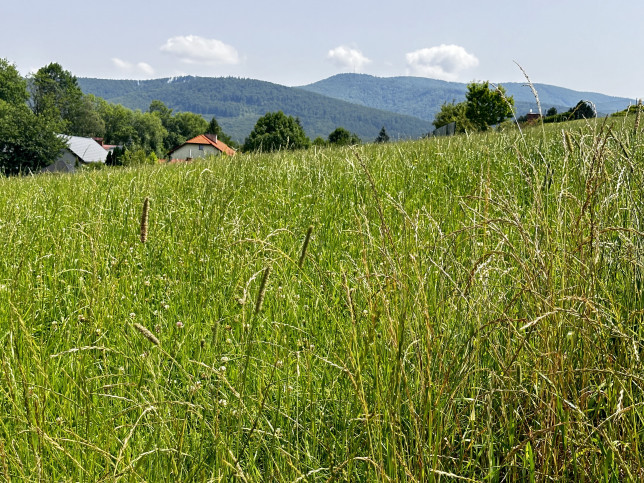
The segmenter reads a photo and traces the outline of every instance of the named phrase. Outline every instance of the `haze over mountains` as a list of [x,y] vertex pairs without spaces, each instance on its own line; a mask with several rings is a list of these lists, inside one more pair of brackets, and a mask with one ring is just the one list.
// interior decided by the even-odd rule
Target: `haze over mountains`
[[[401,77],[381,78],[363,74],[339,74],[309,85],[298,87],[288,87],[260,80],[233,78],[180,77],[141,81],[79,78],[79,85],[86,94],[92,94],[133,109],[147,110],[152,100],[159,100],[176,111],[188,111],[203,115],[208,121],[213,115],[226,133],[241,143],[249,134],[258,118],[266,113],[281,110],[285,113],[299,118],[308,136],[313,139],[319,136],[325,138],[336,128],[341,126],[355,133],[364,141],[372,141],[384,125],[391,138],[419,138],[434,128],[431,123],[444,102],[459,102],[465,99],[466,84],[418,77]],[[593,102],[601,115],[624,109],[635,100],[579,91],[542,84],[535,84],[543,111],[552,106],[563,112],[583,99]],[[502,83],[508,94],[514,97],[518,116],[537,109],[537,104],[529,87],[519,83]]]

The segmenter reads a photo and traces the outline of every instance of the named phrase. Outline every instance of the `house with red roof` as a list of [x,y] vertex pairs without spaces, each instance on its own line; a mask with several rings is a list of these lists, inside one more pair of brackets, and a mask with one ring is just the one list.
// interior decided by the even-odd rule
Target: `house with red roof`
[[191,139],[170,151],[168,156],[170,161],[179,160],[190,160],[210,156],[224,154],[231,156],[235,155],[236,151],[228,146],[220,140],[218,140],[216,135],[212,134],[202,134]]

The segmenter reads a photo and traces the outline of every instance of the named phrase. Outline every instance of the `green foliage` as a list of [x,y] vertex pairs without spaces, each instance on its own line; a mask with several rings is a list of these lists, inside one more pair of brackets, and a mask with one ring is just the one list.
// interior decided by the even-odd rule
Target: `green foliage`
[[138,148],[129,149],[125,149],[121,157],[116,159],[122,164],[120,165],[131,167],[157,164],[158,159],[154,152],[149,152],[139,146]]
[[140,148],[149,153],[153,152],[162,156],[166,151],[164,147],[164,141],[168,132],[164,127],[162,121],[155,115],[148,112],[144,113],[140,111],[134,111],[132,118],[132,125],[135,135],[133,142],[133,146]]
[[433,124],[435,128],[439,128],[453,122],[457,123],[456,124],[455,132],[460,133],[476,130],[474,124],[467,118],[466,111],[466,102],[456,103],[453,100],[452,103],[443,103],[440,110],[437,114]]
[[545,116],[548,117],[556,115],[558,112],[557,108],[553,106],[554,107],[550,107],[546,112]]
[[629,106],[624,110],[616,112],[611,115],[613,117],[623,117],[629,115],[636,115],[639,111],[640,115],[644,109],[642,105],[640,100],[637,104],[633,104]]
[[259,119],[255,125],[254,129],[246,140],[243,147],[244,151],[261,151],[268,152],[282,150],[292,150],[306,148],[310,146],[310,141],[306,135],[299,121],[295,118],[291,116],[287,116],[281,111],[272,113],[268,113]]
[[[176,111],[193,112],[201,115],[208,120],[214,116],[224,131],[235,141],[242,142],[248,136],[257,120],[266,113],[281,111],[290,116],[299,117],[306,134],[312,138],[319,136],[325,138],[336,126],[343,126],[363,139],[374,139],[385,124],[391,136],[397,138],[420,138],[429,128],[429,122],[412,116],[383,111],[330,98],[300,89],[251,79],[183,77],[182,78],[139,81],[96,79],[79,79],[84,92],[94,94],[111,102],[122,104],[132,109],[147,110],[152,100],[159,100]],[[223,137],[218,135],[227,144],[231,144]]]
[[4,101],[13,105],[18,105],[25,104],[29,98],[29,94],[27,90],[27,82],[21,77],[14,64],[10,64],[6,59],[0,58],[0,101]]
[[328,139],[328,143],[331,144],[344,146],[360,144],[361,142],[360,138],[355,134],[342,127],[339,127],[329,134]]
[[239,144],[226,134],[223,131],[219,125],[215,117],[213,116],[206,130],[206,133],[211,134],[215,134],[219,140],[220,140],[230,147],[237,149],[239,146]]
[[383,126],[380,131],[374,142],[377,143],[386,143],[390,141],[390,138],[384,126]]
[[490,126],[499,124],[513,114],[514,100],[512,96],[508,97],[504,88],[500,85],[493,89],[491,89],[488,81],[481,83],[474,82],[467,85],[467,89],[465,105],[465,117],[473,124],[475,128],[482,131],[487,130]]
[[610,126],[591,119],[560,126],[357,147],[350,156],[341,148],[251,155],[180,164],[14,179],[0,179],[0,237],[8,247],[0,256],[0,405],[3,411],[0,439],[0,479],[8,481],[330,481],[334,482],[475,481],[639,481],[644,473],[643,432],[644,281],[642,272],[644,183],[644,142],[631,117]]
[[575,106],[564,112],[547,115],[543,120],[544,123],[553,123],[564,122],[572,120],[589,119],[597,117],[597,114],[592,104],[588,101],[580,100]]
[[122,166],[124,163],[124,159],[127,149],[124,147],[117,146],[109,152],[106,161],[106,166]]
[[595,110],[593,105],[588,101],[580,100],[575,107],[571,108],[569,112],[572,119],[591,119],[597,117],[597,114]]
[[42,117],[47,117],[56,123],[58,132],[66,134],[87,137],[103,137],[105,133],[105,124],[98,111],[98,104],[95,96],[85,96],[78,85],[77,78],[59,64],[52,63],[36,71],[29,80],[32,108],[35,114]]
[[25,174],[39,171],[53,162],[66,144],[56,136],[53,122],[45,117],[35,115],[25,103],[13,104],[0,100],[0,173],[7,175]]
[[103,100],[99,100],[99,112],[101,117],[105,124],[105,133],[104,137],[107,144],[111,144],[127,146],[133,144],[136,134],[133,123],[134,112],[124,106],[109,103]]

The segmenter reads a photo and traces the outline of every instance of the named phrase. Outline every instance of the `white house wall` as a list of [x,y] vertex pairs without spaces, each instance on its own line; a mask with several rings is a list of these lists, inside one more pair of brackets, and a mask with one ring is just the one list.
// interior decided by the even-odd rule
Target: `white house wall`
[[174,159],[178,159],[183,160],[191,158],[191,159],[195,159],[208,156],[219,155],[220,151],[214,147],[209,145],[201,145],[203,148],[203,150],[199,150],[199,145],[195,144],[189,144],[181,147],[172,153],[171,157]]

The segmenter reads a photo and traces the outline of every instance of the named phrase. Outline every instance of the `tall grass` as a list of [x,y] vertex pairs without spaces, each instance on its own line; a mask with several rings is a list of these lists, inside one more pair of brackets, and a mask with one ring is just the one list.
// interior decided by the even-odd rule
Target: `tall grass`
[[224,158],[184,165],[0,180],[0,234],[5,242],[0,267],[0,475],[10,481],[387,481],[637,480],[644,477],[642,366],[642,268],[644,257],[642,136],[628,121],[617,125],[601,121],[549,127],[535,132],[490,134],[374,146]]

